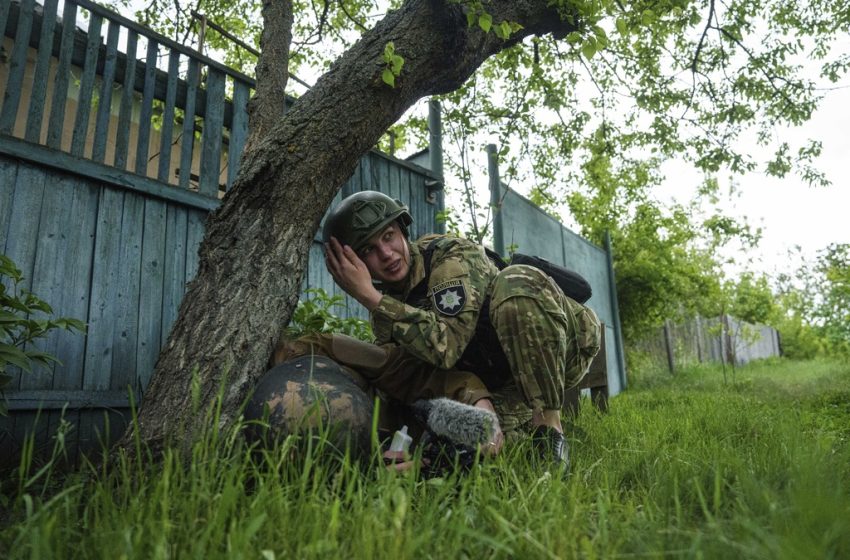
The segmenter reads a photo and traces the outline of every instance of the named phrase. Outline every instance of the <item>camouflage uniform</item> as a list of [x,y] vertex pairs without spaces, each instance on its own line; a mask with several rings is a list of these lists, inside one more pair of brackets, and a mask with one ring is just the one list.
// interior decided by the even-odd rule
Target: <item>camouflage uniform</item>
[[[523,265],[510,266],[500,271],[486,255],[482,247],[468,240],[444,236],[428,235],[410,243],[411,269],[403,285],[386,289],[378,307],[372,311],[371,322],[379,344],[394,343],[423,362],[443,370],[454,369],[472,372],[482,379],[490,391],[505,433],[513,431],[530,420],[532,411],[562,408],[565,390],[579,383],[599,349],[600,324],[594,312],[564,295],[552,279],[538,269]],[[432,251],[430,273],[427,279],[423,253],[430,246]],[[419,285],[424,282],[428,289],[423,293]]]

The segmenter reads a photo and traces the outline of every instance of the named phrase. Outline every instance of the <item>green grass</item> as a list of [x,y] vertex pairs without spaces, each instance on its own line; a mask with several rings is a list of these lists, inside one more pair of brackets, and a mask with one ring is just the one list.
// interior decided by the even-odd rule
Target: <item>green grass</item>
[[88,466],[57,481],[58,474],[28,466],[5,483],[2,504],[8,511],[0,531],[0,557],[7,558],[503,558],[850,558],[850,366],[838,363],[773,361],[757,364],[724,373],[719,367],[694,368],[676,375],[636,376],[632,389],[612,400],[609,414],[600,414],[585,403],[571,430],[573,473],[567,481],[533,469],[526,459],[528,451],[522,444],[463,478],[425,482],[327,456],[316,450],[295,460],[292,439],[256,458],[235,435],[210,433],[193,447],[187,459],[172,451],[157,463],[122,458],[108,467]]

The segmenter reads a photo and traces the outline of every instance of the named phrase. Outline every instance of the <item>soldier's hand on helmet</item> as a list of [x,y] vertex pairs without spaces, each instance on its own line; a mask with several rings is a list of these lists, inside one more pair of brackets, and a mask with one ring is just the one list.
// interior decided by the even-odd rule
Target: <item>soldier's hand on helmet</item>
[[370,311],[377,307],[382,296],[375,288],[372,283],[371,275],[366,265],[349,245],[341,245],[335,237],[331,237],[330,242],[325,245],[326,266],[336,283],[345,291]]

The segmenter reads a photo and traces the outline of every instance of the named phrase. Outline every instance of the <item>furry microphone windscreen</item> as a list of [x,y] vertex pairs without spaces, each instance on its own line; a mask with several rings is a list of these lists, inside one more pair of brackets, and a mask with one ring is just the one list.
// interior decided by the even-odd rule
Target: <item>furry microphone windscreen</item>
[[439,398],[426,401],[417,401],[413,406],[423,416],[428,429],[436,435],[446,438],[453,442],[471,447],[489,442],[499,425],[497,415],[490,411],[461,403],[447,398]]

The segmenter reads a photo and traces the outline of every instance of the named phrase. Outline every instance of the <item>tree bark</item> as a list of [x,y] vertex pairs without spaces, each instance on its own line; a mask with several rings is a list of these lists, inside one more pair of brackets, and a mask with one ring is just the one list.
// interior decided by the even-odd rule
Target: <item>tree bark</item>
[[293,19],[292,0],[263,0],[262,14],[264,25],[260,43],[261,53],[256,69],[257,86],[254,94],[247,107],[249,118],[249,133],[244,150],[251,153],[255,146],[284,115],[286,99],[285,90],[289,75],[289,52],[291,44]]
[[[310,246],[322,216],[340,187],[352,174],[360,157],[374,146],[384,131],[421,97],[451,91],[461,85],[486,58],[530,35],[553,33],[561,37],[575,27],[561,18],[548,0],[527,1],[497,0],[484,4],[496,24],[504,20],[520,23],[524,27],[505,41],[468,23],[461,5],[444,0],[410,0],[384,18],[331,66],[326,74],[244,153],[240,171],[222,206],[207,219],[197,276],[187,289],[175,324],[160,356],[138,417],[141,439],[157,454],[170,436],[184,438],[196,428],[193,407],[193,387],[202,407],[214,402],[220,387],[224,388],[220,427],[231,425],[255,380],[263,373],[271,350],[297,302]],[[391,40],[405,63],[393,89],[381,81],[384,46]],[[133,436],[128,430],[120,444],[132,449]]]

